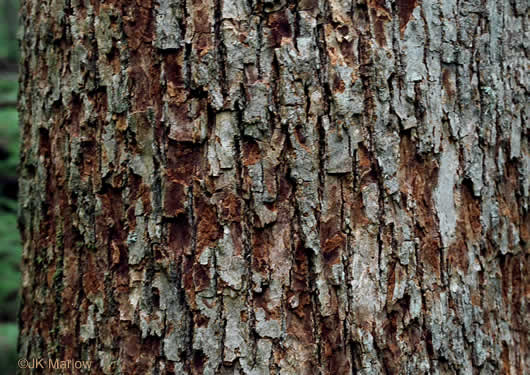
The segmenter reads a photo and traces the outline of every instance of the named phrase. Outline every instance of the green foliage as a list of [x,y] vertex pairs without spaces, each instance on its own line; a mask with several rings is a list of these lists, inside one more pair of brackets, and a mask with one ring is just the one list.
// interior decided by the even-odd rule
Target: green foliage
[[17,96],[17,87],[16,64],[19,58],[18,43],[16,39],[19,0],[0,0],[0,103],[4,103],[0,109],[0,374],[15,374],[17,369],[17,345],[18,331],[16,320],[18,301],[18,293],[21,276],[19,267],[21,252],[21,243],[17,226],[17,203],[15,199],[17,168],[20,143],[17,111],[15,106],[5,106],[16,102]]
[[9,74],[6,78],[0,79],[0,101],[10,101],[14,102],[17,97],[17,91],[18,83],[17,85],[16,75],[10,78],[9,79]]
[[20,279],[19,269],[20,253],[20,240],[16,224],[16,216],[11,212],[0,212],[0,293],[0,300],[5,308],[5,300],[9,306],[8,298],[17,292]]
[[[18,162],[19,148],[19,136],[18,115],[16,107],[6,107],[4,108],[0,108],[0,148],[3,150],[8,152],[8,158],[4,160],[0,159],[0,176],[15,176]],[[18,87],[16,80],[0,79],[0,102],[16,102]]]
[[[0,374],[15,374],[17,361],[16,344],[18,332],[16,318],[18,303],[18,291],[21,278],[19,266],[21,251],[21,243],[17,226],[17,202],[13,199],[14,187],[16,188],[17,165],[20,145],[19,138],[18,115],[15,107],[0,108]],[[17,95],[17,80],[0,79],[0,102],[15,103]],[[10,184],[11,196],[6,195],[6,184]]]
[[[9,314],[7,311],[0,311],[4,315],[12,316],[12,310],[16,311],[16,307],[13,306],[14,302],[12,296],[16,294],[20,280],[19,269],[18,265],[20,260],[21,247],[16,218],[16,201],[4,195],[0,195],[0,306],[2,306],[2,310],[9,310]],[[3,157],[0,161],[0,178],[15,181],[19,150],[19,139],[18,118],[16,109],[12,108],[5,108],[0,110],[0,147],[4,153]],[[0,98],[16,95],[17,85],[12,82],[0,81]]]
[[0,59],[4,59],[12,61],[17,61],[19,56],[18,51],[18,46],[16,37],[18,17],[19,1],[17,0],[0,0]]
[[17,356],[17,345],[18,329],[16,323],[0,323],[0,373],[5,374],[14,374],[16,370]]
[[16,176],[16,170],[18,163],[19,148],[20,146],[19,138],[18,115],[15,108],[5,108],[0,110],[0,148],[3,150],[8,152],[8,158],[4,160],[0,160],[0,176]]

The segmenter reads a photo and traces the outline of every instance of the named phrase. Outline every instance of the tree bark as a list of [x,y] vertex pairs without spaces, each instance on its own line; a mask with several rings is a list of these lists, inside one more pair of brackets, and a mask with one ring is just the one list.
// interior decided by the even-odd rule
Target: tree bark
[[137,1],[23,0],[22,5],[20,102],[23,142],[20,172],[20,225],[24,243],[19,355],[23,358],[90,359],[93,374],[528,374],[529,210],[528,33],[528,3],[522,0],[332,0],[328,1],[182,0]]

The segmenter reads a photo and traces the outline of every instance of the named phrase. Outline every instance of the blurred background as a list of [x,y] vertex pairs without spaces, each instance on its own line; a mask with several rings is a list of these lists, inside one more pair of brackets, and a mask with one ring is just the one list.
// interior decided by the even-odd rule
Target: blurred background
[[18,291],[20,279],[19,263],[21,252],[21,244],[17,226],[17,170],[19,147],[19,131],[16,104],[18,86],[17,83],[18,43],[16,39],[19,0],[0,0],[0,374],[10,375],[15,374],[17,360],[16,347],[18,331],[17,326]]

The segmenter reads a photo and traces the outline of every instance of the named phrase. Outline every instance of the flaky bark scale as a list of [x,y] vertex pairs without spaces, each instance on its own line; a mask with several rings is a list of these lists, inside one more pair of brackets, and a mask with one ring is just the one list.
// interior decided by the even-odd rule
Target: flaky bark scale
[[91,373],[114,374],[417,374],[528,373],[528,311],[529,171],[527,55],[528,11],[525,1],[468,0],[232,1],[159,0],[155,1],[24,0],[21,9],[21,77],[20,102],[23,143],[20,172],[20,226],[24,240],[20,357],[93,360]]

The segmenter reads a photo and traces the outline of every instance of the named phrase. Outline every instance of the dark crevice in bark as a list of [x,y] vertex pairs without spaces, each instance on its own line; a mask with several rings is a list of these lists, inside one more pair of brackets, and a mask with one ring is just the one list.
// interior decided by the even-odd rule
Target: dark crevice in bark
[[259,21],[257,25],[257,43],[256,60],[256,64],[258,72],[258,80],[262,80],[263,76],[263,69],[261,60],[261,56],[263,52],[264,45],[263,40],[263,26],[264,20],[260,13],[259,16]]
[[194,86],[192,80],[192,63],[191,65],[192,57],[192,44],[190,43],[185,43],[184,48],[184,58],[186,70],[186,75],[185,82],[186,88],[190,89],[188,90],[193,90]]
[[222,26],[223,21],[222,14],[222,0],[214,0],[215,2],[214,14],[215,18],[214,30],[215,36],[215,46],[217,66],[220,74],[219,79],[222,93],[224,98],[226,99],[228,95],[228,87],[226,67],[227,63],[226,48],[224,42]]
[[293,41],[295,49],[298,50],[298,41],[297,41],[300,35],[300,21],[299,4],[298,0],[289,0],[292,10],[294,14],[293,33]]

